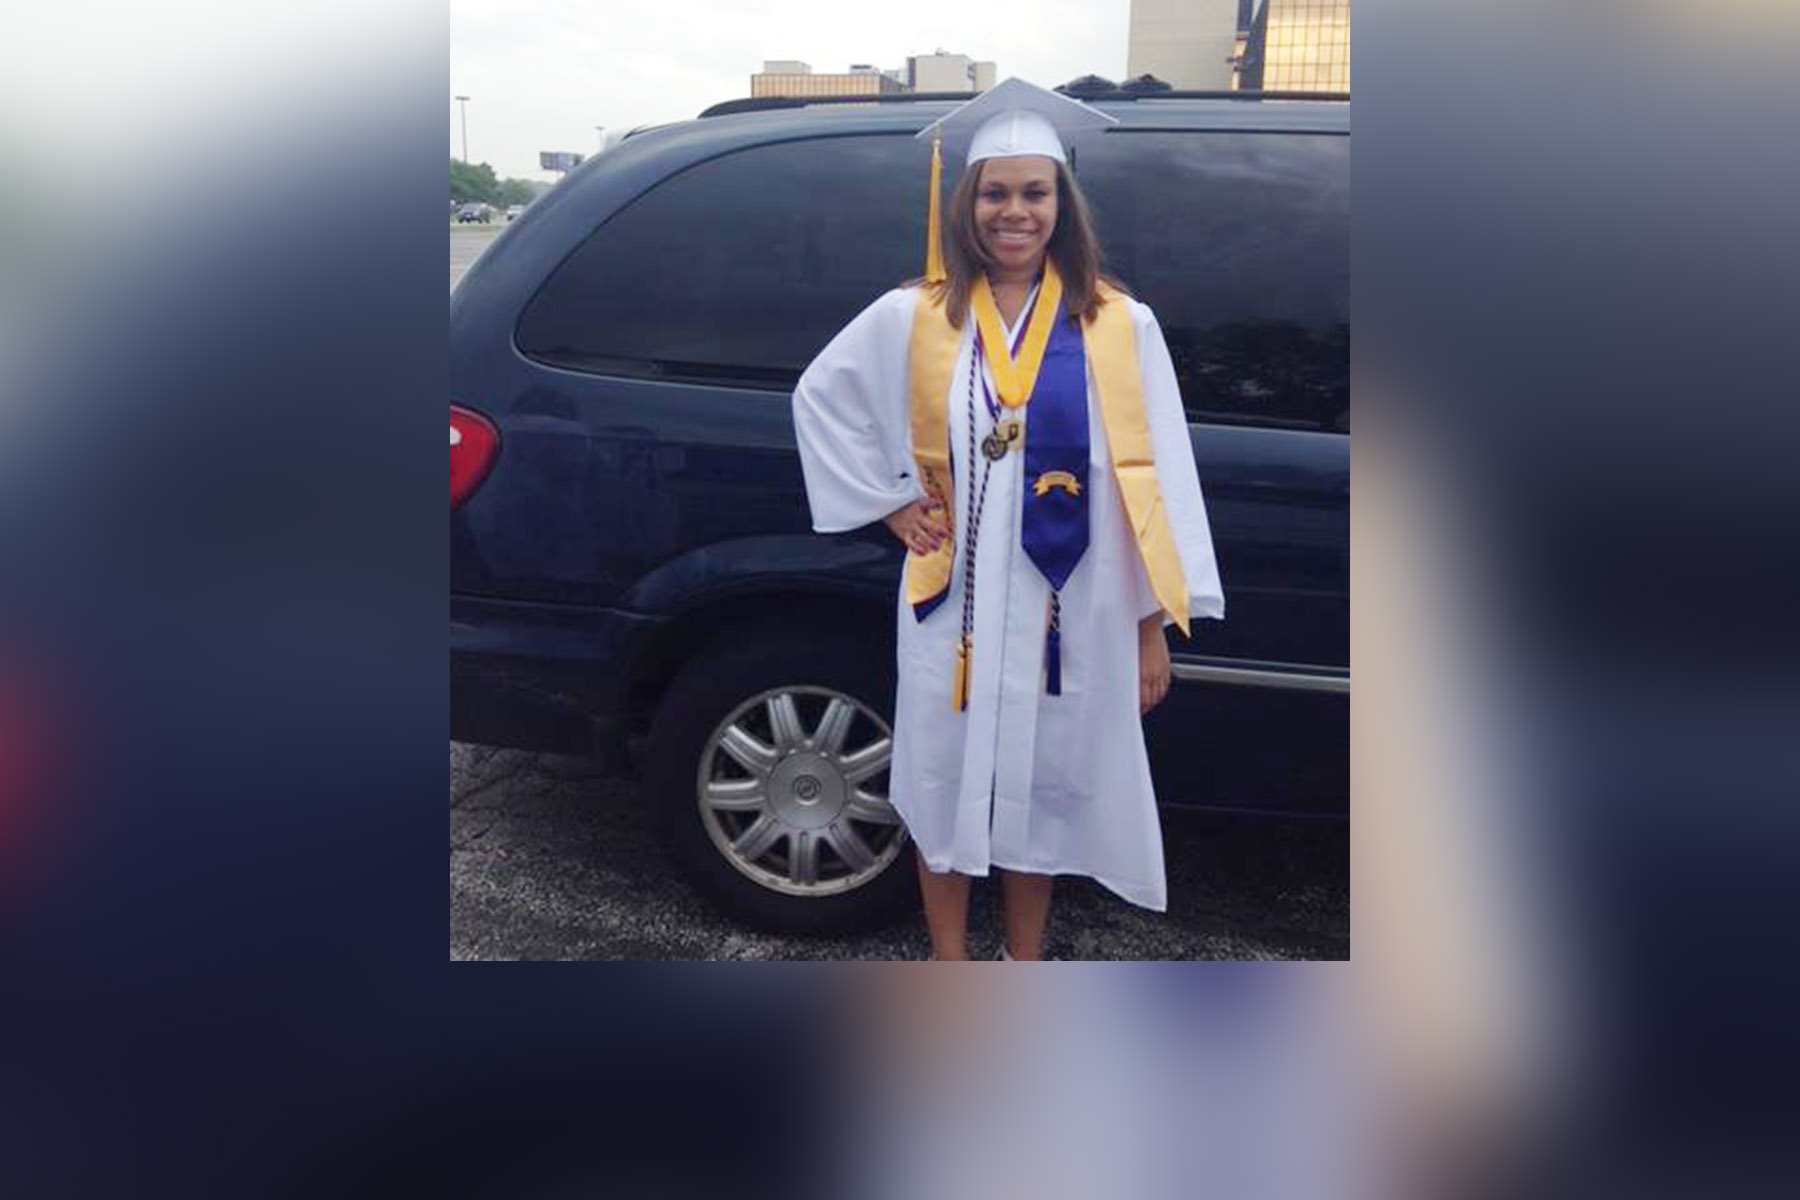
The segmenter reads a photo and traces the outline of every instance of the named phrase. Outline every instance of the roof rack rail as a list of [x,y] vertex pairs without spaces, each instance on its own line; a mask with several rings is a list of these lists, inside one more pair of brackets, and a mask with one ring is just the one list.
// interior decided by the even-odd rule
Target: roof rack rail
[[[980,93],[973,92],[906,92],[853,94],[826,96],[770,96],[735,99],[713,104],[698,115],[701,119],[733,114],[800,108],[816,105],[865,103],[894,104],[942,101],[968,101]],[[1152,102],[1171,99],[1210,99],[1240,101],[1280,100],[1349,102],[1350,93],[1329,91],[1243,91],[1175,90],[1149,92],[1119,89],[1107,91],[1082,91],[1078,98],[1084,102],[1101,101]]]
[[932,101],[967,101],[980,93],[972,92],[905,92],[901,93],[872,93],[829,96],[769,96],[734,99],[713,104],[698,115],[702,118],[739,113],[798,108],[821,104],[864,103],[898,103]]

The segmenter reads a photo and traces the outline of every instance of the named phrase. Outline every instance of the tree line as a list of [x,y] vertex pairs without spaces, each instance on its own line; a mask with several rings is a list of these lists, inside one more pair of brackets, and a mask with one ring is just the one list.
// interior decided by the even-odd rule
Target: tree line
[[529,204],[535,197],[538,191],[529,181],[513,178],[499,180],[490,164],[485,162],[471,165],[452,158],[450,162],[450,199],[457,203],[483,202],[501,208],[514,204]]

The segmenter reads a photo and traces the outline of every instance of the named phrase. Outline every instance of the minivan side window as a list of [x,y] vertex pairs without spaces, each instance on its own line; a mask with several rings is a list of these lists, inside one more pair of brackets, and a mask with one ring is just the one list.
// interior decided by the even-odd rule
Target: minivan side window
[[1139,130],[1124,127],[1079,147],[1078,175],[1091,202],[1111,272],[1155,311],[1170,350],[1190,420],[1349,431],[1349,137],[1336,135]]
[[[553,365],[605,374],[682,379],[785,390],[837,331],[884,291],[921,272],[929,146],[903,134],[813,138],[735,151],[676,173],[608,219],[548,279],[521,318],[517,337],[525,354]],[[1349,430],[1349,138],[1335,135],[1125,129],[1081,145],[1077,171],[1094,209],[1110,272],[1155,310],[1167,340],[1190,419],[1295,428]]]
[[924,216],[921,203],[929,168],[929,146],[901,134],[822,138],[760,146],[705,161],[665,180],[606,221],[553,273],[524,312],[518,331],[519,346],[532,358],[577,370],[787,389],[836,332],[882,293],[923,270]]

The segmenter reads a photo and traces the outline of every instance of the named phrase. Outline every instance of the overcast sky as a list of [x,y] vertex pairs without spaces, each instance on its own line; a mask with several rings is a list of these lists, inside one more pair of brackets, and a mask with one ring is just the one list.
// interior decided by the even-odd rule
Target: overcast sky
[[[1117,80],[1125,77],[1130,0],[1045,0],[985,5],[962,0],[467,0],[452,0],[449,75],[452,94],[467,94],[468,156],[472,162],[490,162],[500,178],[554,179],[538,169],[539,150],[593,151],[598,143],[596,124],[618,129],[691,118],[713,102],[749,95],[749,79],[767,59],[799,59],[819,73],[844,72],[852,62],[899,68],[908,56],[942,50],[996,63],[1000,80],[1012,74],[1050,87],[1089,72]],[[460,105],[446,96],[451,157],[461,157]]]

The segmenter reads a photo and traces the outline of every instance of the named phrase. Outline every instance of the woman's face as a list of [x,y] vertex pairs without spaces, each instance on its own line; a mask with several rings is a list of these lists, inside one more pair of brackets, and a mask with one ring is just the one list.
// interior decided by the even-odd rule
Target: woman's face
[[1047,156],[1023,156],[983,160],[974,211],[977,234],[985,251],[996,265],[995,275],[1004,279],[1031,278],[1039,268],[1056,225],[1058,213],[1057,163]]

